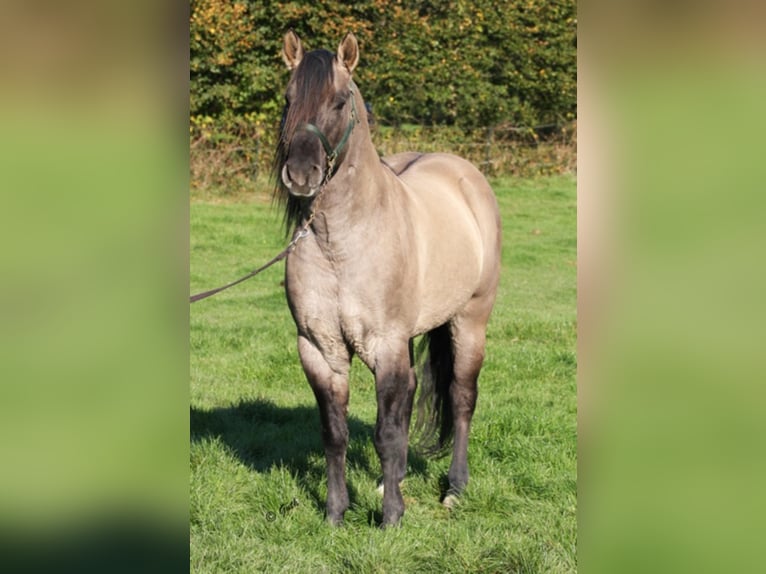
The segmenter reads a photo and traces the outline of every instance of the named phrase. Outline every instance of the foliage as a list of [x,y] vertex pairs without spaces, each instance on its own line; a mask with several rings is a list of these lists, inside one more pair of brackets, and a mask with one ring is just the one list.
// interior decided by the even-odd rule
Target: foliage
[[[372,132],[373,143],[381,156],[414,150],[425,152],[450,152],[465,158],[472,162],[487,175],[510,175],[522,177],[574,173],[576,166],[576,124],[571,124],[540,136],[537,131],[507,127],[466,129],[455,126],[442,126],[407,124],[388,126],[377,123]],[[194,201],[215,197],[241,198],[246,195],[265,196],[271,193],[272,187],[269,177],[276,143],[277,125],[261,113],[219,118],[196,116],[191,118],[190,141],[191,194]]]
[[192,116],[229,116],[255,112],[275,115],[281,107],[276,104],[274,87],[279,81],[275,57],[278,53],[268,25],[269,11],[265,4],[243,0],[191,0],[191,15],[189,24],[190,40],[190,107]]
[[[352,501],[344,528],[332,529],[322,522],[326,492],[325,467],[316,402],[301,370],[295,345],[295,329],[284,298],[281,268],[272,268],[248,282],[192,306],[190,318],[191,430],[190,519],[191,571],[201,572],[575,572],[576,531],[576,185],[571,175],[528,180],[509,179],[493,180],[504,225],[503,271],[495,309],[489,325],[487,352],[469,450],[471,481],[459,507],[449,512],[438,502],[450,459],[425,459],[411,455],[403,492],[408,505],[401,529],[376,529],[382,501],[375,491],[381,468],[372,441],[375,418],[375,389],[371,374],[356,360],[352,366],[348,479]],[[244,203],[195,203],[191,205],[190,281],[192,293],[224,283],[271,257],[283,246],[279,214],[263,201]]]
[[310,48],[335,49],[345,32],[353,31],[361,42],[362,60],[357,73],[361,90],[379,118],[388,123],[454,124],[468,128],[506,123],[516,125],[561,124],[576,117],[576,9],[574,0],[529,0],[518,2],[479,0],[428,0],[424,2],[375,0],[352,3],[335,0],[275,2],[271,0],[191,0],[191,114],[216,117],[256,112],[272,119],[279,118],[286,75],[279,53],[283,33],[292,26]]
[[191,189],[195,195],[202,192],[224,195],[232,195],[253,190],[256,182],[266,174],[271,164],[271,157],[276,146],[274,136],[276,129],[266,124],[263,114],[248,113],[240,116],[228,115],[222,118],[212,118],[208,116],[192,116],[190,124],[190,155]]

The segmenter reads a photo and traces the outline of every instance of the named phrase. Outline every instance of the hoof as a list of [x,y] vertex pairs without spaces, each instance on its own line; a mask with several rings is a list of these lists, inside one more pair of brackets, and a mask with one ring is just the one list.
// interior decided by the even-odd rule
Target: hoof
[[339,516],[332,516],[328,514],[325,518],[327,524],[333,527],[339,527],[343,526],[344,522],[344,517],[342,514]]
[[[376,491],[378,495],[383,496],[385,491],[384,483],[381,481],[379,485],[377,486]],[[404,482],[405,481],[401,481],[399,484],[400,490],[403,488]]]
[[399,521],[400,522],[390,523],[383,523],[380,525],[380,529],[383,530],[392,529],[396,529],[401,527],[401,522]]
[[442,503],[446,508],[451,510],[457,506],[461,502],[457,495],[452,494],[448,494],[444,499]]
[[391,528],[397,528],[401,527],[402,516],[401,514],[397,517],[388,519],[384,518],[380,526],[381,529],[383,530]]

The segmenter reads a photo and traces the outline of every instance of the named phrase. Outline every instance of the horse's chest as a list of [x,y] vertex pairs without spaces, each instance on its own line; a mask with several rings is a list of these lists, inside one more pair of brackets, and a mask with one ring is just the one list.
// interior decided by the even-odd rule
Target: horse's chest
[[[406,271],[408,267],[401,262],[395,265],[387,261],[371,247],[368,256],[342,261],[321,257],[318,249],[310,253],[308,249],[305,257],[288,260],[288,294],[298,328],[316,341],[336,345],[340,342],[349,347],[368,365],[373,364],[381,342],[404,332],[413,320],[414,305],[405,305],[404,301],[411,302],[416,294],[414,289],[405,287],[413,281]],[[406,291],[409,297],[402,299],[401,293]]]
[[341,288],[335,280],[325,283],[315,281],[310,291],[304,290],[288,294],[296,323],[300,331],[308,335],[313,340],[319,342],[321,347],[327,346],[348,345],[366,362],[372,359],[378,330],[375,325],[375,310],[365,298],[353,290]]
[[365,302],[356,289],[343,285],[342,280],[333,269],[294,265],[287,273],[287,296],[298,326],[310,332],[346,330],[350,329],[364,320],[364,312]]

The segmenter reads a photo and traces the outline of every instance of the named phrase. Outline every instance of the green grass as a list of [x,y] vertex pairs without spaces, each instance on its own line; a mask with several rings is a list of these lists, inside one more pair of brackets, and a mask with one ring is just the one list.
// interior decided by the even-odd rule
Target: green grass
[[[351,500],[344,527],[335,529],[324,524],[325,470],[316,405],[297,358],[294,327],[283,295],[281,264],[243,284],[191,306],[191,510],[191,572],[251,572],[574,572],[576,568],[576,184],[571,175],[536,179],[504,179],[492,181],[501,208],[504,234],[503,273],[496,307],[489,326],[487,354],[469,449],[471,481],[458,507],[450,512],[439,503],[450,458],[426,459],[411,454],[403,491],[407,509],[400,529],[378,529],[382,501],[375,491],[381,470],[371,439],[376,410],[373,378],[357,359],[352,367],[347,476]],[[235,279],[275,255],[285,243],[278,213],[266,202],[215,204],[191,204],[191,292],[197,292]]]

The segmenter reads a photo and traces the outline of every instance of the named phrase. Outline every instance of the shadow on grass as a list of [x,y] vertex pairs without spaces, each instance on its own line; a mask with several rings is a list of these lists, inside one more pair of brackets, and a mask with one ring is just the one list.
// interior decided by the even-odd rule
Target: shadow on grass
[[[219,438],[242,463],[257,472],[267,472],[276,465],[285,468],[296,477],[300,484],[311,496],[319,510],[324,511],[325,501],[318,488],[325,480],[326,466],[321,438],[319,414],[316,406],[281,407],[267,400],[258,399],[241,402],[234,406],[208,410],[190,408],[190,439],[192,443],[208,438]],[[347,467],[366,473],[373,479],[380,479],[380,464],[371,447],[375,427],[353,416],[348,416],[349,442],[347,453]],[[408,474],[423,475],[426,471],[426,460],[410,449],[408,456]],[[352,506],[359,500],[352,481],[348,481],[350,502]]]

